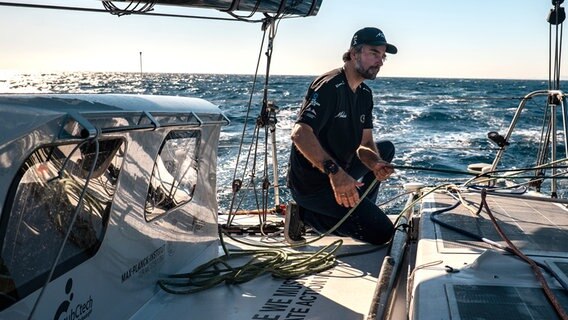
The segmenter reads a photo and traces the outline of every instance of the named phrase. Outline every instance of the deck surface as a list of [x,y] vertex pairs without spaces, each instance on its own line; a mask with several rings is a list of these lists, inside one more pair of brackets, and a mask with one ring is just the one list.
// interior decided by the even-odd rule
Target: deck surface
[[[338,265],[332,269],[319,274],[293,280],[278,279],[268,275],[263,275],[249,282],[238,285],[221,285],[205,291],[188,295],[173,295],[160,291],[151,302],[136,315],[133,319],[166,319],[174,315],[176,319],[233,319],[237,320],[250,319],[326,319],[366,319],[375,291],[378,274],[387,248],[384,248],[371,253],[340,258]],[[297,250],[307,251],[315,251],[337,239],[342,239],[344,242],[338,254],[351,253],[377,248],[348,238],[327,237],[317,242]],[[240,216],[235,219],[235,223],[245,225],[258,223],[258,217]],[[260,241],[261,237],[254,235],[241,235],[237,237],[246,241]],[[228,247],[233,248],[245,248],[246,246],[227,239]],[[279,236],[269,240],[277,245],[283,244],[283,237]],[[188,267],[188,271],[211,258],[204,256],[202,260]],[[187,313],[187,318],[179,316]]]
[[[473,212],[462,205],[447,212],[436,214],[438,210],[449,207],[457,201],[445,193],[432,195],[424,202],[420,226],[420,238],[418,243],[416,269],[411,279],[413,296],[411,319],[558,319],[557,315],[528,264],[516,257],[484,242],[474,239],[433,222],[430,218],[433,214],[438,220],[501,244],[506,245],[485,211],[475,215],[480,202],[480,193],[462,194],[472,207]],[[550,268],[559,279],[568,283],[568,212],[563,205],[520,198],[509,198],[489,195],[487,199],[488,206],[507,236],[515,246],[532,259]],[[550,273],[544,272],[546,280],[564,309],[568,309],[568,294]]]
[[[568,250],[568,212],[556,203],[494,196],[488,196],[488,205],[504,232],[514,244],[526,254],[532,254],[558,256],[567,256]],[[450,212],[438,215],[440,220],[460,227],[468,231],[499,243],[506,245],[497,232],[488,215],[484,212],[476,216],[462,205]],[[481,246],[489,249],[489,245],[482,244],[454,231],[438,227],[437,232],[438,236],[443,242],[444,249],[455,250],[462,247]],[[454,199],[437,195],[436,200],[440,206],[448,206],[454,203]],[[473,203],[476,210],[479,206],[480,194],[468,194],[466,198]]]

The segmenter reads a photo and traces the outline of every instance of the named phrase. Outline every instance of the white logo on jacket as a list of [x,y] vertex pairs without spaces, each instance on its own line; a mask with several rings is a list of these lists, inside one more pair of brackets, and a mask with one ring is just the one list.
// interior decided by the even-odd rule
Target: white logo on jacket
[[338,118],[342,119],[347,118],[347,115],[345,111],[342,111],[338,113],[335,117],[336,118]]
[[309,106],[314,106],[316,107],[321,105],[317,102],[318,94],[319,93],[314,93],[311,98],[309,104]]
[[316,118],[317,114],[315,110],[315,109],[310,106],[311,107],[306,108],[306,110],[304,112],[305,116],[313,119]]

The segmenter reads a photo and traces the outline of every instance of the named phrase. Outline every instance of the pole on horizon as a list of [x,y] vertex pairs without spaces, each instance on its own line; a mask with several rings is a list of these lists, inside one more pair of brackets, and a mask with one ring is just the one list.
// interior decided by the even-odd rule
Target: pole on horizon
[[142,63],[142,52],[139,52],[140,60],[139,58],[140,62],[140,74],[142,77],[143,72]]

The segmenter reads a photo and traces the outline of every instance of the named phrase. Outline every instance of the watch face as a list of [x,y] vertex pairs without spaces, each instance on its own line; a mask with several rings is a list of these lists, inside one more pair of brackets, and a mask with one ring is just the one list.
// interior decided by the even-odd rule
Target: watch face
[[330,160],[326,160],[323,164],[324,170],[326,174],[335,174],[337,173],[339,169],[337,165],[334,161]]

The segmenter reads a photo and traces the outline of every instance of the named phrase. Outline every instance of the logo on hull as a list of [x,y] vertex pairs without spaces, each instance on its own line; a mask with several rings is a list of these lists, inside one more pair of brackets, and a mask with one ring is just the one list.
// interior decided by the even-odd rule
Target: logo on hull
[[59,306],[54,316],[53,320],[83,320],[89,318],[92,312],[93,302],[91,297],[86,301],[82,303],[77,304],[73,307],[70,307],[74,297],[72,290],[73,283],[72,278],[69,278],[66,284],[65,288],[65,292],[68,296],[68,299],[63,301]]

